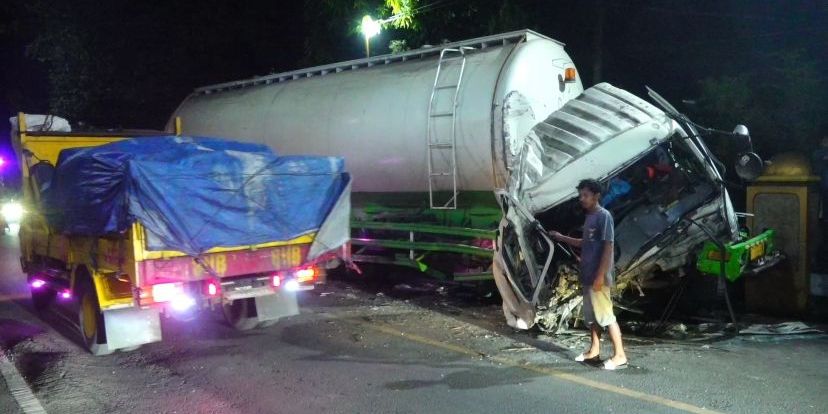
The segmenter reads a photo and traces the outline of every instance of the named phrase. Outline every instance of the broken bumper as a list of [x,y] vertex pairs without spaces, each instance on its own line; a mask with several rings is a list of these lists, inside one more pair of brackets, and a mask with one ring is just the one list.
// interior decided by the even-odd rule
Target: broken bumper
[[[722,260],[722,252],[716,244],[710,241],[705,242],[696,264],[698,270],[705,274],[721,276],[732,282],[738,279],[745,274],[756,274],[774,266],[785,258],[774,248],[775,230],[766,230],[765,232],[745,241],[725,245],[724,260]],[[724,269],[721,268],[724,261]]]

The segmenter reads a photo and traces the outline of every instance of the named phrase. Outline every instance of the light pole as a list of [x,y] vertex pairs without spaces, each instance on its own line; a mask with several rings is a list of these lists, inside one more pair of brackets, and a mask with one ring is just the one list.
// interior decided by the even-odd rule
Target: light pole
[[362,18],[361,30],[365,38],[366,53],[366,57],[370,57],[370,38],[380,33],[381,27],[381,23],[372,19],[368,14]]

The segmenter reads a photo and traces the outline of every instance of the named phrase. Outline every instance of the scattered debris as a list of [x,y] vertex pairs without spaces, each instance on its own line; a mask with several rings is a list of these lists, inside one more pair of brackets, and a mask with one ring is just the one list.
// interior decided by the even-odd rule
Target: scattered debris
[[773,325],[767,324],[753,324],[746,328],[739,331],[739,335],[789,335],[812,334],[820,334],[825,332],[809,326],[802,322],[787,322]]
[[543,306],[539,305],[536,312],[535,321],[542,330],[554,334],[560,333],[567,329],[572,321],[581,315],[582,296],[578,277],[579,271],[570,265],[564,264],[559,267],[554,279],[554,287],[551,291],[551,297],[539,299]]

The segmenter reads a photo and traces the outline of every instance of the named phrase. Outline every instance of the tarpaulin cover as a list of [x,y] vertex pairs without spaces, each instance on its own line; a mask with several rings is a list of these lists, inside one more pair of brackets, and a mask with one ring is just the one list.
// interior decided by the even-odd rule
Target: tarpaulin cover
[[148,230],[148,247],[152,250],[176,250],[195,256],[215,247],[232,247],[288,240],[320,229],[328,215],[350,186],[342,158],[311,156],[278,156],[265,146],[211,138],[165,136],[135,138],[97,147],[65,150],[60,155],[52,181],[44,191],[43,198],[50,223],[60,232],[77,235],[98,236],[125,231],[137,220]]

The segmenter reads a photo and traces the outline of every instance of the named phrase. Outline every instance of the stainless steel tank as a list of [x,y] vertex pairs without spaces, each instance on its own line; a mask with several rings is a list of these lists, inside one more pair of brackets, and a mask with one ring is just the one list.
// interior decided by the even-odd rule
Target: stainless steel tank
[[175,117],[182,117],[183,134],[223,137],[267,144],[281,154],[310,154],[343,156],[353,177],[354,192],[428,192],[430,173],[436,190],[450,191],[454,184],[445,180],[438,182],[440,172],[456,168],[456,191],[490,191],[504,186],[510,164],[510,154],[516,154],[522,139],[533,126],[584,90],[563,44],[530,30],[513,32],[365,59],[334,64],[199,88],[184,100],[171,117],[169,129]]

